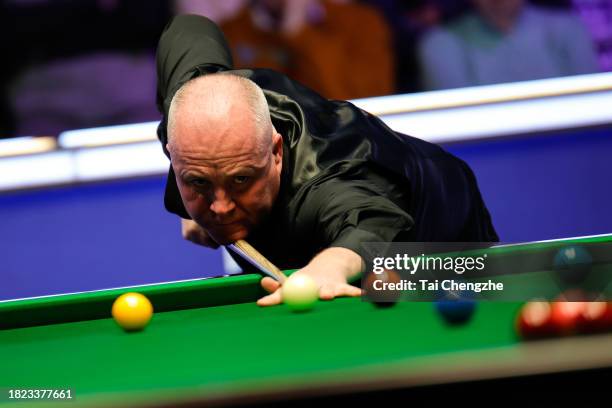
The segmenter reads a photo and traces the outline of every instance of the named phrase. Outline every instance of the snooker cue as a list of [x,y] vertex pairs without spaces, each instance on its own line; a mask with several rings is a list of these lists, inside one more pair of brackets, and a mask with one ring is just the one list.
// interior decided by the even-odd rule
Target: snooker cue
[[275,276],[277,281],[282,285],[286,279],[286,277],[279,268],[267,259],[252,246],[244,240],[239,240],[234,243],[236,247],[252,258],[263,266]]

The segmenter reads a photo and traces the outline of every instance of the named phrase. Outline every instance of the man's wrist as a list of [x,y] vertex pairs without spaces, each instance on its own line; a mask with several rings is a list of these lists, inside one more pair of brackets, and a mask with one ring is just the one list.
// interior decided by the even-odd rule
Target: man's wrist
[[340,273],[347,281],[351,281],[360,276],[363,271],[365,265],[362,259],[358,254],[351,250],[343,247],[330,247],[321,252],[311,260],[307,267],[318,268],[324,268],[332,273]]

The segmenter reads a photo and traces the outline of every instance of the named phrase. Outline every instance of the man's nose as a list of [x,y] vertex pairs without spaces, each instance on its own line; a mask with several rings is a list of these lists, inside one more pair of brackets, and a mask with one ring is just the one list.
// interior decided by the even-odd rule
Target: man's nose
[[235,203],[227,192],[223,188],[219,188],[215,190],[214,195],[212,202],[210,206],[210,210],[214,213],[218,215],[225,215],[231,212],[235,207]]

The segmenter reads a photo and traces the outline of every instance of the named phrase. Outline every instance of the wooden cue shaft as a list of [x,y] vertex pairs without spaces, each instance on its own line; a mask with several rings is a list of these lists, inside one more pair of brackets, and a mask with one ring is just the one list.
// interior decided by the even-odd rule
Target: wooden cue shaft
[[252,246],[244,240],[237,240],[234,245],[253,258],[276,276],[280,284],[283,284],[286,279],[286,277],[280,269],[267,259]]

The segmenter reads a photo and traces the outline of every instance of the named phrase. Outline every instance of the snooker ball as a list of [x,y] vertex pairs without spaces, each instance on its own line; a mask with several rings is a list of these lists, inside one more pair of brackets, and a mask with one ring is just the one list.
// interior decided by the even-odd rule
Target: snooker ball
[[112,315],[117,324],[125,330],[128,331],[136,331],[144,329],[151,319],[153,314],[153,307],[150,301],[143,295],[139,293],[131,292],[119,296],[114,302],[112,308]]
[[402,292],[399,290],[388,289],[387,284],[399,284],[401,281],[400,275],[396,271],[390,270],[384,270],[382,273],[378,274],[371,272],[366,275],[362,282],[362,288],[366,299],[373,303],[376,307],[383,308],[394,306],[401,296]]
[[553,267],[562,283],[570,285],[577,285],[583,283],[588,276],[592,266],[593,259],[587,249],[579,245],[572,245],[563,247],[557,251],[554,257]]
[[472,295],[468,292],[446,291],[435,303],[435,307],[437,311],[446,323],[454,325],[463,324],[470,320],[476,309],[476,303]]
[[578,301],[554,301],[551,306],[551,323],[553,331],[557,335],[568,335],[575,334],[582,323],[583,315],[588,302]]
[[283,284],[281,290],[283,301],[292,311],[300,312],[312,309],[318,300],[319,294],[319,287],[313,278],[305,274],[292,274]]
[[533,339],[551,336],[554,332],[551,319],[552,313],[551,303],[544,301],[530,301],[523,305],[517,317],[516,324],[516,329],[521,337],[527,339]]
[[587,302],[582,312],[582,317],[579,323],[578,331],[585,334],[592,333],[598,333],[608,331],[612,329],[612,302],[598,301],[590,301],[592,302]]

